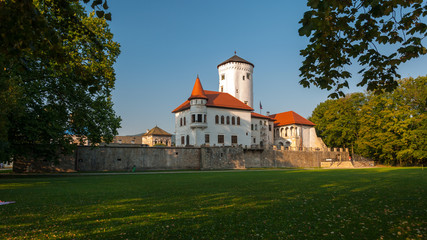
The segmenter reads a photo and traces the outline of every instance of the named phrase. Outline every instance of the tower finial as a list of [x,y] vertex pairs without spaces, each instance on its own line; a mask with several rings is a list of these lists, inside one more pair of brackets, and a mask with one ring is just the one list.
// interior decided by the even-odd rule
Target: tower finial
[[199,78],[199,74],[197,74],[197,78]]
[[236,55],[237,55],[235,50],[234,53]]

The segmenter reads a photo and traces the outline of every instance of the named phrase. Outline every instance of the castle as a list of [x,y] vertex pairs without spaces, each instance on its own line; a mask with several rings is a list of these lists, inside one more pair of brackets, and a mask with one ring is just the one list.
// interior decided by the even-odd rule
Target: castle
[[253,73],[254,65],[241,57],[234,55],[217,66],[219,77],[219,91],[205,91],[198,76],[195,82],[191,94],[188,99],[172,111],[175,115],[175,124],[176,146],[241,146],[245,148],[269,148],[273,146],[295,150],[312,149],[326,149],[325,144],[316,134],[313,123],[292,111],[264,115],[253,112]]

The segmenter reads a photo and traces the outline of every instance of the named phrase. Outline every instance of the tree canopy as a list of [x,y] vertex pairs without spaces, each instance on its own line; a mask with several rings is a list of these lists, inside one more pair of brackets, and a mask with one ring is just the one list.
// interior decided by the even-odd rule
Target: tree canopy
[[116,116],[111,99],[111,92],[114,88],[115,76],[113,65],[120,52],[118,43],[113,41],[113,36],[104,17],[95,17],[95,13],[87,14],[78,1],[63,1],[59,0],[41,1],[11,1],[0,1],[0,67],[0,103],[2,107],[0,111],[0,157],[7,160],[14,156],[31,154],[35,157],[54,158],[58,153],[65,152],[71,148],[72,136],[84,137],[94,144],[103,141],[111,141],[120,126],[120,117]]
[[394,92],[390,93],[384,91],[379,94],[367,93],[369,94],[353,93],[343,98],[325,101],[317,106],[309,119],[316,124],[315,129],[328,147],[354,147],[354,152],[379,161],[379,162],[394,165],[411,165],[425,163],[427,158],[427,77],[418,77],[399,80],[398,85]]
[[402,63],[426,54],[427,50],[422,41],[427,35],[427,25],[423,21],[427,13],[427,3],[422,0],[404,1],[406,0],[308,0],[307,5],[312,9],[306,12],[300,22],[302,26],[299,30],[299,34],[310,38],[307,47],[301,51],[301,55],[305,58],[300,69],[300,84],[307,88],[313,85],[322,89],[335,90],[329,97],[336,98],[344,95],[342,89],[349,86],[347,79],[352,78],[351,73],[345,68],[355,61],[362,67],[358,73],[363,75],[361,80],[356,86],[366,86],[367,90],[379,93],[383,90],[390,92],[397,87],[396,79],[400,78],[397,68]]

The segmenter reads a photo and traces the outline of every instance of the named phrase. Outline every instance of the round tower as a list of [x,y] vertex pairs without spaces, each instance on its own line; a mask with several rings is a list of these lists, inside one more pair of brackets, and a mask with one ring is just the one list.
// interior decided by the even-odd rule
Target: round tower
[[219,92],[224,92],[228,93],[253,108],[253,72],[254,64],[251,63],[239,57],[235,53],[235,55],[223,62],[218,65],[217,67],[219,75]]
[[193,88],[191,96],[187,99],[190,101],[190,106],[191,122],[190,124],[191,128],[206,128],[207,126],[207,110],[206,106],[208,99],[208,97],[206,96],[200,81],[199,77],[197,77],[196,81]]

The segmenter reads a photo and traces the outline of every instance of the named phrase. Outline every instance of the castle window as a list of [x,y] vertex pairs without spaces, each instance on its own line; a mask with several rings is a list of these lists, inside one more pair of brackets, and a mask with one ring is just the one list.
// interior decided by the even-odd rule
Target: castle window
[[257,130],[257,124],[255,124],[255,130]]
[[183,126],[183,120],[184,119],[180,118],[180,126]]
[[240,92],[238,91],[240,90],[236,89],[236,93]]
[[219,145],[221,142],[223,145],[224,141],[224,135],[218,135],[218,141]]
[[222,74],[221,76],[221,80],[225,80],[225,74]]
[[204,123],[206,123],[207,119],[207,117],[205,113],[204,115]]
[[209,143],[210,141],[210,135],[209,134],[205,134],[205,143]]
[[237,117],[237,125],[240,125],[240,117]]
[[235,125],[235,119],[234,115],[231,119],[232,126],[233,125]]
[[181,145],[184,145],[185,143],[185,137],[183,136],[181,136]]
[[186,124],[186,117],[184,117],[184,127]]
[[245,76],[244,75],[242,79],[245,80]]
[[233,135],[232,134],[231,139],[232,144],[237,144],[238,143],[238,139],[237,136]]
[[215,117],[215,123],[218,124],[219,124],[219,116],[217,114]]
[[230,117],[228,116],[227,115],[226,120],[227,125],[231,124],[230,123]]
[[256,138],[253,138],[253,143],[256,143]]
[[254,126],[255,125],[251,124],[251,130],[254,130]]
[[260,125],[262,125],[262,121],[260,121]]
[[272,131],[271,125],[269,125],[269,131]]
[[223,92],[223,86],[221,86],[221,92]]
[[221,124],[224,124],[224,116],[221,116]]
[[196,120],[195,119],[195,114],[192,114],[192,122],[193,124]]
[[246,76],[249,81],[250,79],[250,75],[251,77],[250,73],[247,73],[247,76]]
[[203,115],[202,114],[198,114],[197,117],[197,122],[203,122],[203,117],[202,119]]

